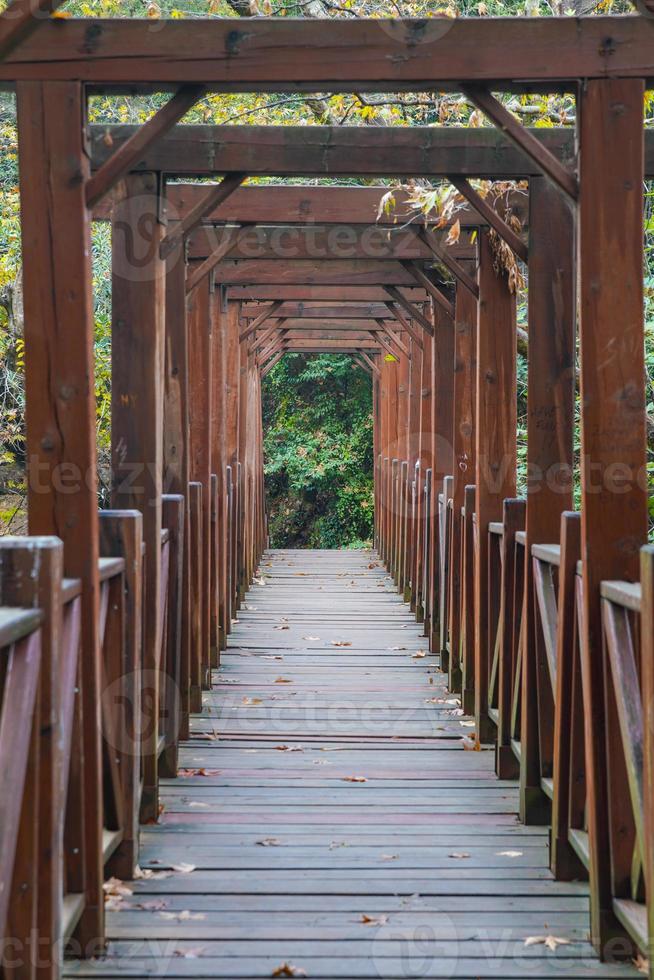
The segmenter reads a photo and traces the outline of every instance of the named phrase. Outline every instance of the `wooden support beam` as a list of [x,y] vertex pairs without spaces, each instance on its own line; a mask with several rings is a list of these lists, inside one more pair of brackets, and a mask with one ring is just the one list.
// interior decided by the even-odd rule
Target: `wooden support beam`
[[[137,509],[143,513],[144,569],[144,627],[142,658],[144,711],[148,711],[141,747],[143,758],[142,821],[157,821],[159,813],[159,783],[158,779],[160,664],[162,637],[161,557],[165,317],[165,265],[158,254],[163,228],[159,220],[159,175],[142,173],[124,178],[114,213],[112,240],[112,413],[111,440],[112,466],[112,507],[116,509]],[[152,236],[144,265],[134,268],[132,248],[143,228],[150,228]]]
[[[530,556],[533,544],[559,541],[562,512],[572,508],[573,442],[575,392],[576,296],[575,258],[576,254],[575,221],[572,205],[545,176],[530,179],[529,191],[534,223],[530,224],[528,313],[529,333],[527,399],[527,490],[525,555]],[[552,762],[541,758],[541,748],[547,744],[539,730],[539,715],[544,698],[538,696],[543,674],[537,657],[536,634],[538,628],[533,563],[525,561],[525,596],[523,618],[520,760],[521,811],[523,822],[530,824],[550,823],[550,805],[541,788],[541,774]],[[515,757],[511,746],[511,705],[513,693],[500,668],[500,729],[498,736],[498,774],[513,772]],[[568,844],[568,859],[573,857]],[[558,856],[562,865],[561,845]]]
[[90,219],[83,190],[89,175],[88,160],[83,143],[84,93],[80,82],[30,82],[17,85],[18,135],[19,141],[26,368],[27,427],[26,441],[29,530],[30,535],[57,535],[64,543],[64,574],[82,581],[81,666],[84,754],[83,823],[72,818],[69,837],[85,864],[84,907],[77,934],[90,956],[102,948],[104,932],[102,747],[100,705],[101,686],[99,636],[99,538],[97,496],[96,409],[93,376],[94,325],[91,259]]
[[270,317],[274,316],[283,304],[283,300],[279,300],[272,303],[270,307],[256,315],[254,320],[248,326],[240,335],[241,342],[247,339],[259,329]]
[[[199,284],[229,253],[234,247],[238,238],[238,229],[233,239],[226,239],[203,261],[197,264],[187,278],[187,293],[191,293]],[[218,281],[222,283],[223,281],[222,277],[218,277]]]
[[341,285],[345,287],[353,285],[379,285],[412,286],[416,279],[396,261],[389,259],[338,259],[304,259],[283,261],[277,259],[244,259],[236,261],[224,260],[215,265],[216,280],[226,285],[257,285],[264,284],[285,285]]
[[[242,285],[231,285],[226,288],[226,294],[230,300],[242,300],[248,302],[272,302],[280,299],[286,302],[321,302],[325,303],[344,302],[388,303],[388,295],[382,285],[346,285],[272,282]],[[427,294],[413,285],[408,287],[400,287],[405,298],[414,303],[426,302]]]
[[574,201],[578,199],[579,189],[578,181],[575,174],[560,162],[558,158],[545,147],[528,129],[524,127],[504,105],[498,101],[486,87],[472,84],[462,85],[462,91],[467,98],[540,167],[547,176]]
[[376,321],[380,329],[386,333],[391,341],[400,349],[405,356],[410,357],[410,353],[408,347],[403,342],[400,337],[391,330],[387,322],[381,318],[377,318]]
[[[274,305],[269,312],[258,303],[246,303],[242,306],[241,319],[252,321],[258,318],[262,315],[267,316],[277,313],[284,317],[298,319],[315,319],[330,320],[338,318],[349,320],[367,320],[375,318],[385,318],[388,314],[388,305],[384,303],[339,303],[335,302],[331,304],[306,302],[280,301],[279,305]],[[252,323],[250,322],[247,329],[250,330]]]
[[362,350],[360,353],[360,356],[365,363],[370,367],[374,377],[379,378],[380,374],[380,369],[366,352]]
[[[246,173],[235,173],[226,175],[220,183],[210,188],[198,202],[173,226],[171,230],[164,238],[161,244],[161,255],[163,259],[180,244],[208,214],[225,202],[242,184],[247,177]],[[167,208],[167,218],[171,218],[170,208]]]
[[285,352],[282,350],[275,354],[271,359],[261,370],[261,376],[263,380],[267,375],[272,369],[281,359],[284,355]]
[[[395,304],[404,309],[412,319],[419,323],[428,334],[432,336],[434,332],[434,327],[430,320],[423,314],[409,301],[404,296],[394,285],[386,285],[385,290]],[[415,276],[412,270],[407,273],[415,280]]]
[[356,355],[352,359],[354,364],[358,365],[366,374],[372,376],[373,372],[369,365]]
[[435,257],[439,259],[449,270],[454,275],[458,282],[462,283],[473,295],[477,299],[479,295],[478,285],[474,277],[469,274],[464,265],[463,265],[455,259],[446,246],[443,246],[435,234],[427,227],[421,227],[418,231],[419,235],[425,243],[429,246]]
[[294,91],[370,92],[443,90],[460,91],[461,79],[480,84],[491,84],[502,90],[569,92],[571,80],[611,77],[654,78],[652,59],[654,23],[646,17],[516,18],[435,18],[427,24],[425,20],[249,19],[246,31],[241,18],[162,20],[155,36],[151,20],[100,20],[89,44],[89,19],[69,19],[64,24],[47,22],[0,65],[0,81],[36,79],[79,79],[95,86],[146,88],[195,83],[220,91],[287,92],[291,74]]
[[133,165],[143,154],[154,143],[183,117],[203,95],[206,89],[200,85],[185,85],[123,144],[89,180],[86,185],[86,199],[87,207],[91,208],[119,182],[131,169]]
[[643,291],[643,129],[644,81],[607,79],[586,82],[581,90],[579,112],[580,171],[579,232],[581,391],[581,432],[583,619],[581,653],[583,657],[587,799],[590,857],[591,941],[603,952],[616,926],[613,914],[613,857],[609,850],[610,828],[615,822],[620,800],[608,798],[608,772],[615,747],[606,743],[606,709],[600,583],[608,579],[637,581],[639,573],[639,548],[646,543],[648,534],[645,421]]
[[493,639],[489,627],[489,523],[502,520],[504,498],[515,497],[516,481],[516,302],[504,273],[496,275],[488,231],[480,234],[479,288],[480,292],[477,340],[476,419],[476,513],[478,538],[475,565],[475,713],[478,736],[481,742],[494,740],[496,733],[488,713],[488,696]]
[[403,314],[398,303],[386,303],[386,308],[393,317],[403,328],[409,335],[414,343],[422,350],[423,348],[423,340],[420,331],[414,329],[410,319],[407,319]]
[[265,331],[263,333],[260,338],[256,338],[251,347],[251,350],[254,354],[263,349],[268,341],[276,332],[281,330],[281,329],[287,321],[286,318],[279,318]]
[[423,287],[451,319],[454,315],[454,309],[453,305],[431,279],[428,274],[413,261],[404,262],[403,260],[402,264],[414,277],[417,283]]
[[528,247],[520,237],[497,213],[479,193],[470,184],[468,180],[450,174],[448,179],[459,192],[487,220],[489,225],[499,234],[519,258],[524,262],[528,262]]
[[11,0],[0,17],[0,61],[4,60],[42,24],[44,20],[62,4],[65,0]]
[[380,330],[375,331],[370,331],[370,336],[392,356],[399,361],[402,355],[384,335],[384,331]]

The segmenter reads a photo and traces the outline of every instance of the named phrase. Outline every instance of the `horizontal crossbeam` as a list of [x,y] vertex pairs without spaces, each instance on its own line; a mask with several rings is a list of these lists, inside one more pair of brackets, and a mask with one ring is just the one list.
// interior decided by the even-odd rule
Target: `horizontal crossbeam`
[[219,91],[288,91],[291,81],[293,91],[382,91],[433,88],[456,91],[462,82],[491,83],[495,89],[569,91],[572,80],[613,77],[641,77],[654,82],[654,20],[642,17],[452,18],[443,16],[425,20],[334,20],[282,18],[169,20],[154,32],[151,20],[72,19],[46,22],[0,65],[0,83],[23,79],[78,79],[107,90],[177,86],[181,83],[198,83]]

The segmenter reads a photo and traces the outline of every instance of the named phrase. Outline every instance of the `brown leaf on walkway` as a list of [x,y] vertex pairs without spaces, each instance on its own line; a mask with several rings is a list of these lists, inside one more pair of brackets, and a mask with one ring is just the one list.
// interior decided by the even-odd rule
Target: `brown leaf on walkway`
[[261,698],[256,698],[244,697],[242,700],[242,704],[246,706],[259,705],[263,702]]
[[559,945],[570,945],[571,941],[566,938],[556,937],[552,935],[545,936],[536,936],[528,937],[523,944],[527,947],[535,945],[544,945],[554,953]]
[[347,641],[333,640],[332,639],[331,644],[337,647],[348,647],[352,646],[352,641]]
[[308,635],[303,637],[304,640],[309,641],[319,641],[321,638],[317,636]]
[[198,958],[207,947],[202,946],[191,948],[184,950],[177,949],[173,952],[173,956],[179,958],[187,958],[191,959]]
[[467,852],[451,852],[448,856],[455,859],[469,859],[471,856],[471,854]]
[[399,854],[382,854],[380,860],[385,861],[391,861],[395,860],[399,858]]
[[182,778],[188,778],[196,776],[207,777],[211,777],[220,774],[221,770],[215,769],[207,769],[203,767],[201,768],[190,768],[180,769],[178,772],[178,776]]
[[268,837],[256,841],[256,844],[262,846],[266,847],[273,846],[280,846],[281,844],[280,839],[272,837]]
[[174,872],[182,874],[188,874],[196,870],[196,865],[184,862],[180,862],[179,864],[171,864],[171,868]]
[[649,976],[649,960],[640,954],[639,953],[633,961],[633,964],[640,973]]
[[263,655],[262,659],[270,660],[275,661],[283,661],[285,658],[281,655]]
[[367,778],[362,776],[349,776],[347,777],[343,777],[341,781],[345,781],[355,783],[363,783],[367,782]]
[[275,630],[289,630],[290,628],[288,624],[282,624],[274,627]]
[[294,682],[290,679],[289,679],[282,677],[277,677],[274,682],[276,684],[291,684]]
[[477,735],[478,734],[474,733],[470,736],[464,736],[461,740],[463,749],[467,751],[481,751],[481,746]]
[[377,926],[386,924],[388,921],[388,915],[383,914],[375,916],[373,916],[363,913],[359,920],[362,924],[367,925],[375,925]]
[[308,977],[307,972],[303,969],[285,961],[272,971],[272,977]]
[[419,650],[412,654],[413,659],[418,659],[426,657],[426,652],[422,650]]
[[512,858],[516,858],[523,855],[523,851],[511,850],[496,852],[496,856],[504,856]]
[[404,646],[395,646],[391,648],[389,648],[393,651],[401,651],[406,650],[406,647]]
[[284,744],[275,746],[275,749],[279,751],[290,752],[303,752],[303,746],[291,746]]
[[172,921],[192,921],[205,919],[207,917],[202,913],[194,913],[189,910],[185,910],[178,912],[160,912],[160,917]]

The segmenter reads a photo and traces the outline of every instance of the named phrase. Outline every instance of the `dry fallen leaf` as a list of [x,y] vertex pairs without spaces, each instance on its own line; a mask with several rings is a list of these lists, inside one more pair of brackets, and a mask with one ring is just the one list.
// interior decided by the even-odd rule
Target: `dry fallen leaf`
[[263,702],[261,698],[256,698],[244,697],[242,700],[242,705],[248,706],[255,705],[259,705]]
[[560,945],[568,945],[572,942],[568,939],[549,935],[547,936],[535,936],[529,937],[525,940],[524,944],[526,947],[536,945],[544,945],[552,951],[556,951],[556,948]]
[[345,847],[349,846],[347,842],[344,841],[342,842],[331,841],[329,845],[329,850],[333,850],[341,847]]
[[342,781],[346,781],[354,783],[363,783],[367,782],[367,778],[362,776],[349,776],[347,777],[343,777]]
[[475,725],[475,721],[473,720],[462,720],[458,723],[464,727],[474,727]]
[[349,647],[353,644],[349,641],[344,641],[334,640],[330,642],[332,643],[331,644],[337,647]]
[[258,845],[266,847],[273,846],[280,846],[281,843],[279,839],[272,837],[268,837],[255,841]]
[[461,859],[467,859],[471,857],[470,853],[466,852],[453,852],[448,855],[450,858]]
[[190,768],[178,769],[178,775],[182,778],[188,778],[196,776],[209,777],[218,775],[221,771],[217,769],[207,769],[203,767],[194,769]]
[[317,636],[308,635],[303,637],[304,640],[311,641],[319,641],[321,637]]
[[188,874],[196,870],[196,866],[193,864],[182,862],[178,864],[171,864],[171,869],[175,872],[182,874]]
[[426,657],[426,652],[422,650],[419,650],[412,654],[413,659],[418,659]]
[[512,850],[508,850],[506,851],[496,852],[496,856],[504,856],[514,858],[524,855],[522,851]]
[[640,954],[639,953],[633,961],[633,964],[640,973],[649,976],[649,960]]
[[277,677],[274,682],[276,684],[290,684],[294,682],[290,679],[289,679],[282,677]]
[[307,972],[303,969],[285,961],[272,972],[272,977],[307,977]]
[[362,924],[367,925],[384,925],[388,920],[388,915],[383,914],[377,916],[373,916],[363,913],[359,920]]
[[395,646],[391,648],[389,648],[393,651],[399,651],[406,650],[406,647],[404,646]]
[[279,751],[290,752],[303,752],[302,746],[291,746],[284,744],[275,746],[275,749]]
[[203,946],[198,946],[200,947],[190,948],[186,950],[181,950],[177,949],[173,951],[173,956],[179,958],[198,958],[201,954],[207,948]]
[[204,802],[194,801],[190,801],[188,805],[191,807],[196,808],[208,808],[209,804]]
[[470,736],[464,736],[461,740],[463,749],[467,751],[481,751],[481,745],[478,738],[477,734],[474,733]]
[[160,912],[160,917],[169,920],[183,921],[202,920],[207,917],[202,913],[194,913],[189,910],[184,910],[179,912]]
[[289,630],[290,628],[288,624],[280,624],[282,625],[275,626],[274,629],[277,630]]
[[380,860],[385,861],[392,861],[398,859],[399,855],[397,854],[382,854]]

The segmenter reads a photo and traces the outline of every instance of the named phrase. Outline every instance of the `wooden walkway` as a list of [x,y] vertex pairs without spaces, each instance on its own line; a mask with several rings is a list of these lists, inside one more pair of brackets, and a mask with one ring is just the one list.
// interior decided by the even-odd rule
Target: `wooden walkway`
[[637,977],[633,967],[599,965],[586,941],[588,922],[587,885],[555,882],[548,871],[547,830],[519,825],[515,784],[496,780],[491,751],[474,751],[473,726],[450,695],[415,621],[371,552],[275,551],[263,557],[260,576],[244,603],[202,714],[194,719],[192,739],[182,747],[182,778],[165,782],[160,824],[142,829],[141,865],[147,876],[129,885],[130,894],[110,885],[107,958],[67,964],[68,976],[246,978],[283,976],[334,978],[456,977],[460,978]]

